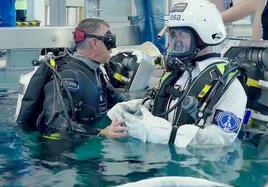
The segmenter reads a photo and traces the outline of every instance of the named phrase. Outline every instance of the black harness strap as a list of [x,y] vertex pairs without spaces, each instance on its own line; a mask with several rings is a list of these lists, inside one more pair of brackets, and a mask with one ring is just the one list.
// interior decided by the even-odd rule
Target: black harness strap
[[[210,65],[201,72],[194,80],[190,86],[190,87],[184,97],[185,98],[188,96],[193,96],[199,99],[199,102],[198,107],[200,107],[212,90],[216,83],[215,82],[215,78],[219,78],[222,74],[220,74],[220,73],[216,66],[224,62],[217,62]],[[172,125],[179,126],[183,125],[187,123],[194,123],[195,121],[191,115],[182,110],[181,105],[178,105],[178,106],[175,113],[175,117]],[[201,98],[198,98],[198,96],[207,84],[211,85],[212,88]]]
[[168,144],[174,144],[174,140],[175,141],[178,128],[178,126],[172,126],[172,128],[169,140]]
[[171,92],[171,88],[169,88],[175,84],[175,83],[179,78],[182,74],[184,72],[177,71],[173,71],[175,72],[171,72],[171,74],[167,77],[165,78],[161,84],[160,88],[157,93],[154,99],[154,104],[152,110],[152,114],[156,116],[157,116],[162,113],[165,112],[166,107],[168,103],[168,101],[171,95],[170,90]]

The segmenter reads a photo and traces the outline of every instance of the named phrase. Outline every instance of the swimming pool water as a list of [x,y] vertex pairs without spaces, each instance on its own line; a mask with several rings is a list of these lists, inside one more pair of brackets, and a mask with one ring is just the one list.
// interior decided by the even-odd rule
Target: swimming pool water
[[122,140],[115,140],[96,137],[88,138],[84,143],[72,141],[68,141],[60,142],[56,141],[48,142],[42,140],[37,132],[25,132],[18,128],[13,119],[17,96],[16,87],[0,88],[0,186],[93,186],[113,186],[152,177],[163,176],[188,176],[197,177],[241,187],[262,187],[268,180],[268,136],[262,136],[250,142],[242,141],[238,140],[233,146],[224,148],[190,149],[177,149],[173,146],[153,144],[146,144],[134,139],[130,138]]

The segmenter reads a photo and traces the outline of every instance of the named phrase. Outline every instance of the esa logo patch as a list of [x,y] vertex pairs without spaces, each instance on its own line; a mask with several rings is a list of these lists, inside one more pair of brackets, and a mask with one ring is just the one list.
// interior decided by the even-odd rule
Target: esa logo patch
[[79,89],[79,85],[77,80],[68,78],[64,78],[63,81],[67,89],[74,91],[80,90]]
[[214,117],[214,124],[215,124],[220,127],[223,131],[228,132],[237,132],[238,128],[239,130],[240,122],[241,120],[234,114],[230,112],[220,111],[222,110],[216,110]]

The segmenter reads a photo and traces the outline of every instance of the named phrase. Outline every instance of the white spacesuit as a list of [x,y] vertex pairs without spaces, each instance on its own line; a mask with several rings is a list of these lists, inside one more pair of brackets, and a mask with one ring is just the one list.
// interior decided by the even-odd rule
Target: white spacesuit
[[[233,143],[241,127],[246,107],[247,97],[242,86],[236,77],[238,74],[238,68],[232,67],[226,59],[221,58],[216,54],[210,52],[211,46],[220,44],[226,37],[226,31],[220,14],[216,8],[215,5],[205,0],[176,0],[170,13],[169,20],[166,25],[161,34],[168,32],[169,43],[167,52],[166,65],[167,69],[173,74],[173,81],[169,81],[162,80],[161,86],[159,92],[154,100],[154,105],[151,114],[145,107],[140,105],[140,101],[131,101],[122,103],[117,105],[108,112],[109,118],[124,118],[129,131],[129,135],[142,140],[155,143],[173,143],[178,147],[185,147],[189,144],[193,146],[225,146]],[[166,89],[164,94],[160,93],[161,87]],[[172,75],[165,78],[171,80]],[[159,99],[163,94],[166,98]],[[189,102],[193,105],[189,108]],[[164,85],[168,82],[171,85]]]

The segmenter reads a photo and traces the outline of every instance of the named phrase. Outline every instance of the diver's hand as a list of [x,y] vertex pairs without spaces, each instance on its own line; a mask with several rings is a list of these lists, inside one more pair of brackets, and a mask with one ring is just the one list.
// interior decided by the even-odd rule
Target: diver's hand
[[100,131],[100,135],[112,138],[120,138],[127,137],[128,135],[128,130],[125,124],[125,121],[124,120],[120,120],[114,119],[110,125]]

